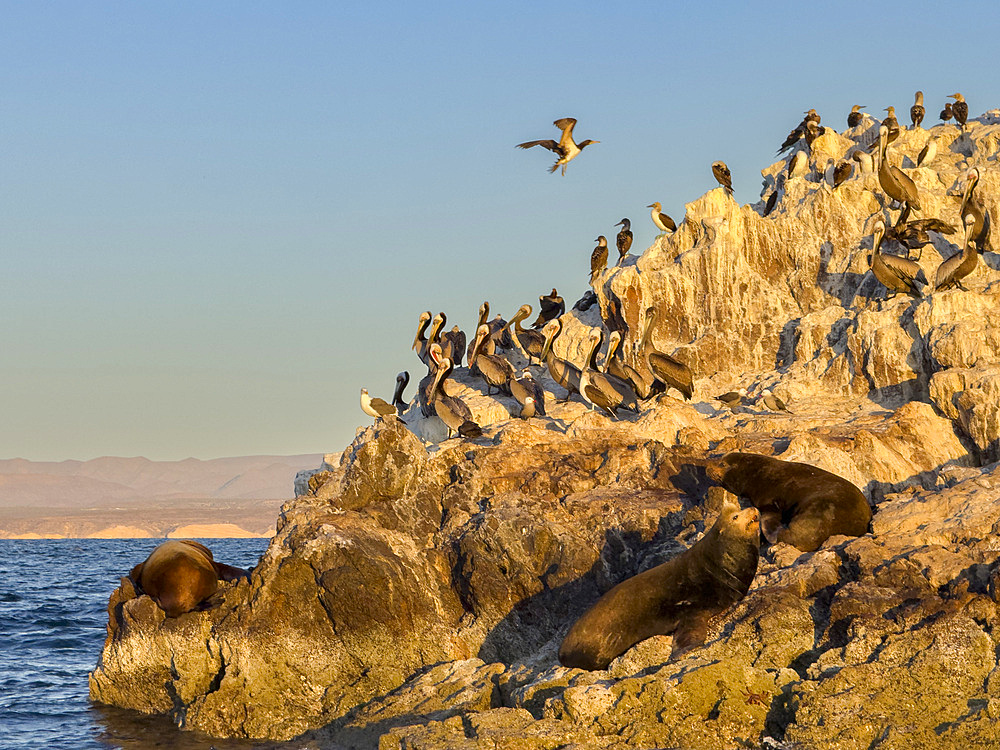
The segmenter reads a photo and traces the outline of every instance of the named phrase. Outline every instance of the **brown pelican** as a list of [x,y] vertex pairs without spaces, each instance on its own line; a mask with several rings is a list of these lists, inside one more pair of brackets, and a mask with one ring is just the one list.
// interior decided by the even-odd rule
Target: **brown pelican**
[[944,106],[939,115],[939,119],[944,122],[947,122],[951,120],[953,116],[953,107],[951,102],[947,102]]
[[432,319],[427,339],[428,348],[431,344],[440,343],[441,332],[446,321],[446,315],[442,312],[440,312]]
[[873,231],[873,245],[870,260],[871,269],[877,280],[883,284],[891,293],[888,298],[894,297],[898,292],[903,292],[917,298],[922,296],[917,284],[926,286],[928,282],[924,272],[916,262],[899,256],[882,254],[880,247],[885,231],[885,224],[880,219],[875,225]]
[[467,404],[459,398],[447,395],[444,388],[444,381],[451,373],[454,366],[451,360],[442,357],[438,363],[438,368],[431,389],[432,400],[434,411],[448,429],[449,439],[455,431],[462,437],[473,438],[482,436],[482,430],[473,420],[473,415]]
[[530,371],[526,369],[521,374],[521,378],[515,378],[510,381],[511,394],[522,406],[521,417],[525,416],[524,412],[529,408],[529,400],[531,401],[530,412],[529,416],[545,416],[544,391],[533,378]]
[[884,109],[888,113],[886,117],[882,122],[882,126],[887,128],[887,142],[890,143],[897,139],[900,133],[900,131],[894,108],[892,105]]
[[745,388],[740,388],[739,390],[727,392],[716,397],[716,400],[721,402],[731,410],[735,409],[738,406],[742,405],[743,399],[747,396],[747,392]]
[[986,252],[990,249],[989,244],[989,238],[991,226],[991,220],[989,212],[976,195],[974,190],[980,178],[980,172],[978,168],[971,168],[966,175],[967,181],[960,209],[960,216],[971,214],[974,220],[971,236],[979,252]]
[[397,374],[396,382],[392,405],[397,408],[397,412],[405,411],[408,406],[407,402],[403,400],[403,393],[409,382],[410,376],[408,371],[403,371]]
[[933,161],[937,153],[937,136],[931,135],[918,155],[916,163],[917,167],[920,167]]
[[956,228],[937,218],[920,219],[908,222],[909,208],[905,205],[895,225],[886,229],[885,239],[894,240],[905,247],[909,251],[918,250],[917,261],[921,256],[923,247],[932,242],[928,234],[929,230],[942,234],[955,234]]
[[[648,382],[650,378],[664,384],[664,392],[668,386],[679,390],[688,401],[693,396],[693,376],[691,370],[684,364],[664,353],[656,350],[652,342],[652,331],[657,315],[655,308],[649,307],[646,311],[646,321],[640,344],[640,362],[645,365],[645,371],[639,370],[644,380]],[[655,391],[655,385],[651,385],[650,390]]]
[[532,324],[531,328],[536,329],[540,328],[550,321],[560,316],[565,313],[565,304],[563,298],[558,295],[556,288],[552,288],[550,295],[544,295],[539,297],[539,313],[536,319]]
[[596,239],[597,244],[592,253],[591,260],[590,283],[593,284],[596,278],[606,269],[608,254],[608,250],[606,237],[602,235]]
[[622,380],[630,383],[638,396],[644,399],[650,397],[646,385],[641,375],[632,367],[622,361],[617,356],[621,344],[622,334],[618,331],[612,331],[609,337],[608,349],[602,367],[602,372],[608,373]]
[[978,253],[976,249],[976,243],[969,239],[974,228],[975,219],[972,214],[965,214],[964,219],[965,231],[964,244],[961,252],[946,259],[939,266],[935,275],[935,292],[955,287],[968,292],[961,284],[961,280],[972,273],[976,268],[978,261]]
[[521,322],[530,316],[532,309],[530,305],[524,304],[518,310],[508,324],[508,328],[513,327],[513,343],[530,362],[540,359],[542,350],[544,346],[544,336],[540,331],[532,329],[526,329],[521,326]]
[[899,202],[904,203],[916,210],[920,210],[919,197],[915,183],[899,168],[889,164],[886,158],[886,150],[888,143],[888,130],[884,124],[879,129],[879,167],[878,172],[879,182],[884,192],[891,198]]
[[864,114],[858,110],[865,108],[865,105],[853,105],[851,111],[848,116],[847,122],[849,128],[857,127],[863,120]]
[[[478,331],[479,327],[486,324],[490,309],[489,302],[485,300],[479,308],[479,316],[474,330]],[[483,344],[483,352],[489,354],[495,354],[495,343],[492,336]],[[469,343],[467,351],[467,360],[470,366],[475,345],[476,336],[474,334],[472,342]]]
[[853,167],[851,163],[847,161],[842,161],[834,167],[832,177],[833,175],[833,189],[838,187],[850,178],[853,173]]
[[961,93],[956,93],[948,96],[956,100],[952,105],[952,112],[956,121],[964,132],[968,115],[968,106]]
[[731,195],[733,191],[731,179],[731,173],[727,165],[721,161],[717,161],[712,163],[712,171],[715,178],[724,189]]
[[923,102],[923,92],[918,90],[915,94],[915,103],[910,109],[910,115],[913,128],[919,127],[923,120],[925,115],[925,110]]
[[561,321],[557,318],[547,322],[542,331],[546,338],[541,358],[546,362],[550,375],[556,383],[567,390],[567,394],[561,401],[567,401],[573,393],[579,393],[581,372],[579,368],[567,361],[557,357],[553,350],[553,343],[560,333],[562,326]]
[[617,409],[624,408],[639,412],[636,393],[629,382],[598,370],[596,360],[597,352],[603,340],[603,330],[598,327],[592,327],[588,335],[590,345],[584,367],[581,371],[580,394],[592,407],[599,408],[613,418],[617,418]]
[[429,345],[424,333],[432,318],[432,314],[429,310],[420,314],[418,318],[418,327],[411,349],[417,352],[419,359],[425,364],[429,364],[429,356],[428,347]]
[[619,258],[616,265],[620,265],[623,260],[628,254],[633,241],[633,234],[630,228],[630,219],[624,218],[615,225],[623,227],[616,236],[616,244],[619,254]]
[[360,395],[360,403],[362,411],[368,415],[378,419],[397,414],[396,407],[386,402],[380,398],[371,398],[366,388],[361,388]]
[[783,411],[791,414],[786,404],[780,398],[775,395],[768,389],[761,391],[758,399],[768,410],[774,412]]
[[561,118],[552,123],[563,132],[558,143],[553,140],[537,140],[517,144],[518,148],[526,149],[536,146],[541,146],[557,154],[559,158],[549,170],[552,174],[561,166],[563,175],[565,175],[567,163],[578,155],[586,146],[601,142],[594,140],[584,140],[578,144],[573,141],[573,129],[578,120],[572,118]]
[[655,202],[646,207],[651,208],[651,216],[654,224],[664,233],[676,231],[676,225],[672,218],[662,212],[662,207],[660,202]]
[[510,392],[509,382],[514,376],[514,370],[511,364],[504,358],[498,355],[485,354],[481,351],[485,342],[490,336],[490,327],[486,324],[479,326],[474,343],[473,353],[469,360],[469,370],[474,375],[479,375],[487,384],[487,395],[491,395],[491,389],[495,387],[509,394]]
[[449,331],[442,334],[440,338],[444,354],[444,356],[452,360],[455,366],[460,367],[466,352],[467,338],[465,333],[456,325]]
[[422,416],[427,417],[434,416],[433,397],[433,390],[434,382],[443,354],[439,343],[429,347],[428,366],[428,374],[419,381],[417,388],[417,399]]

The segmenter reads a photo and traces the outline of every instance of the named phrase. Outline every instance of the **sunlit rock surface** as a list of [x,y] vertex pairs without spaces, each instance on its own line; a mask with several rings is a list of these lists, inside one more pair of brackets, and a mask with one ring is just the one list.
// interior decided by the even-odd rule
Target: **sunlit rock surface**
[[[888,300],[867,266],[874,219],[895,220],[873,174],[861,170],[835,190],[828,179],[832,165],[872,142],[871,125],[818,137],[807,165],[788,177],[785,160],[762,170],[766,186],[760,203],[740,206],[720,188],[690,202],[677,231],[595,281],[599,305],[567,314],[554,350],[580,364],[586,328],[604,320],[625,334],[625,357],[633,362],[645,308],[654,303],[661,313],[654,344],[689,365],[696,374],[694,399],[685,403],[676,390],[615,422],[578,402],[548,403],[548,418],[521,421],[513,398],[485,395],[485,385],[462,370],[453,385],[485,430],[478,440],[448,440],[438,418],[422,419],[417,407],[359,432],[354,443],[296,482],[297,498],[284,506],[276,536],[248,582],[224,585],[217,606],[170,620],[125,579],[109,601],[109,636],[90,682],[93,700],[171,716],[182,726],[222,736],[292,739],[297,747],[472,748],[995,747],[1000,697],[1000,255],[985,251],[963,289]],[[600,673],[563,669],[555,654],[573,619],[618,581],[678,554],[711,525],[724,493],[705,478],[704,460],[731,450],[758,452],[822,467],[854,482],[875,506],[871,533],[859,538],[833,537],[811,554],[780,544],[768,547],[748,597],[718,619],[704,647],[671,662],[669,635],[642,641]],[[961,227],[958,212],[967,167],[981,167],[978,195],[998,217],[1000,125],[991,113],[962,134],[954,125],[903,131],[888,155],[921,189],[922,212]],[[919,261],[929,279],[962,239],[933,234]],[[787,403],[790,412],[769,412],[757,398],[768,387]],[[713,397],[743,386],[750,395],[732,410]],[[931,135],[938,138],[937,157],[915,169],[917,154]],[[539,375],[548,397],[566,395],[547,375]],[[760,215],[775,186],[782,196],[770,216]],[[886,241],[885,252],[906,252]]]

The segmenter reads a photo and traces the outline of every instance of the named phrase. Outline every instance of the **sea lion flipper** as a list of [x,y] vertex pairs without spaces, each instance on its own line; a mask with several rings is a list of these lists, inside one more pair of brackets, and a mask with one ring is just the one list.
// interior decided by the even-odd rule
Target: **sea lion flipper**
[[245,578],[249,579],[250,574],[248,570],[233,566],[212,561],[214,568],[219,579],[227,582],[237,580],[241,578]]
[[770,544],[775,544],[778,540],[779,532],[784,529],[780,512],[772,511],[761,511],[760,525],[762,533]]
[[706,638],[711,614],[707,612],[697,612],[680,621],[673,635],[673,642],[671,656],[672,660],[678,658],[688,651],[703,644]]

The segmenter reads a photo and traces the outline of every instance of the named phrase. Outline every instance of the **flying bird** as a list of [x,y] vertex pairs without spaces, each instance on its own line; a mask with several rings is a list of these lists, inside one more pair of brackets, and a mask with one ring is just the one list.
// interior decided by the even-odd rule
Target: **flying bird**
[[566,117],[556,120],[553,124],[563,132],[558,142],[550,139],[524,142],[516,145],[517,148],[527,149],[536,146],[541,146],[557,154],[559,158],[548,171],[553,174],[561,165],[563,175],[565,175],[568,162],[577,157],[586,146],[601,142],[594,140],[585,140],[577,144],[573,139],[573,129],[577,122],[575,118]]

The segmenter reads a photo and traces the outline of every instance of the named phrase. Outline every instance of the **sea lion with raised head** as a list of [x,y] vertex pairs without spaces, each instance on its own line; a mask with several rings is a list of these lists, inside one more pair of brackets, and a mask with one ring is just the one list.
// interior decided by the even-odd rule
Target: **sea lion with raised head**
[[759,513],[754,507],[742,510],[735,503],[724,502],[718,519],[699,541],[676,557],[620,583],[604,594],[570,629],[560,648],[559,659],[562,665],[590,670],[606,669],[611,661],[639,642],[655,635],[673,635],[672,659],[704,642],[711,619],[742,599],[746,594],[756,573],[759,554]]
[[857,487],[842,477],[808,464],[786,461],[758,454],[733,452],[708,463],[706,469],[708,477],[739,497],[745,498],[761,512],[761,530],[769,542],[784,542],[804,551],[814,551],[832,535],[861,536],[867,532],[872,513],[868,501]]
[[199,542],[188,540],[169,540],[157,546],[145,561],[135,566],[130,573],[130,578],[138,585],[142,592],[150,596],[170,618],[193,610],[217,592],[219,580],[230,581],[247,576],[248,572],[240,568],[215,562],[211,550]]

